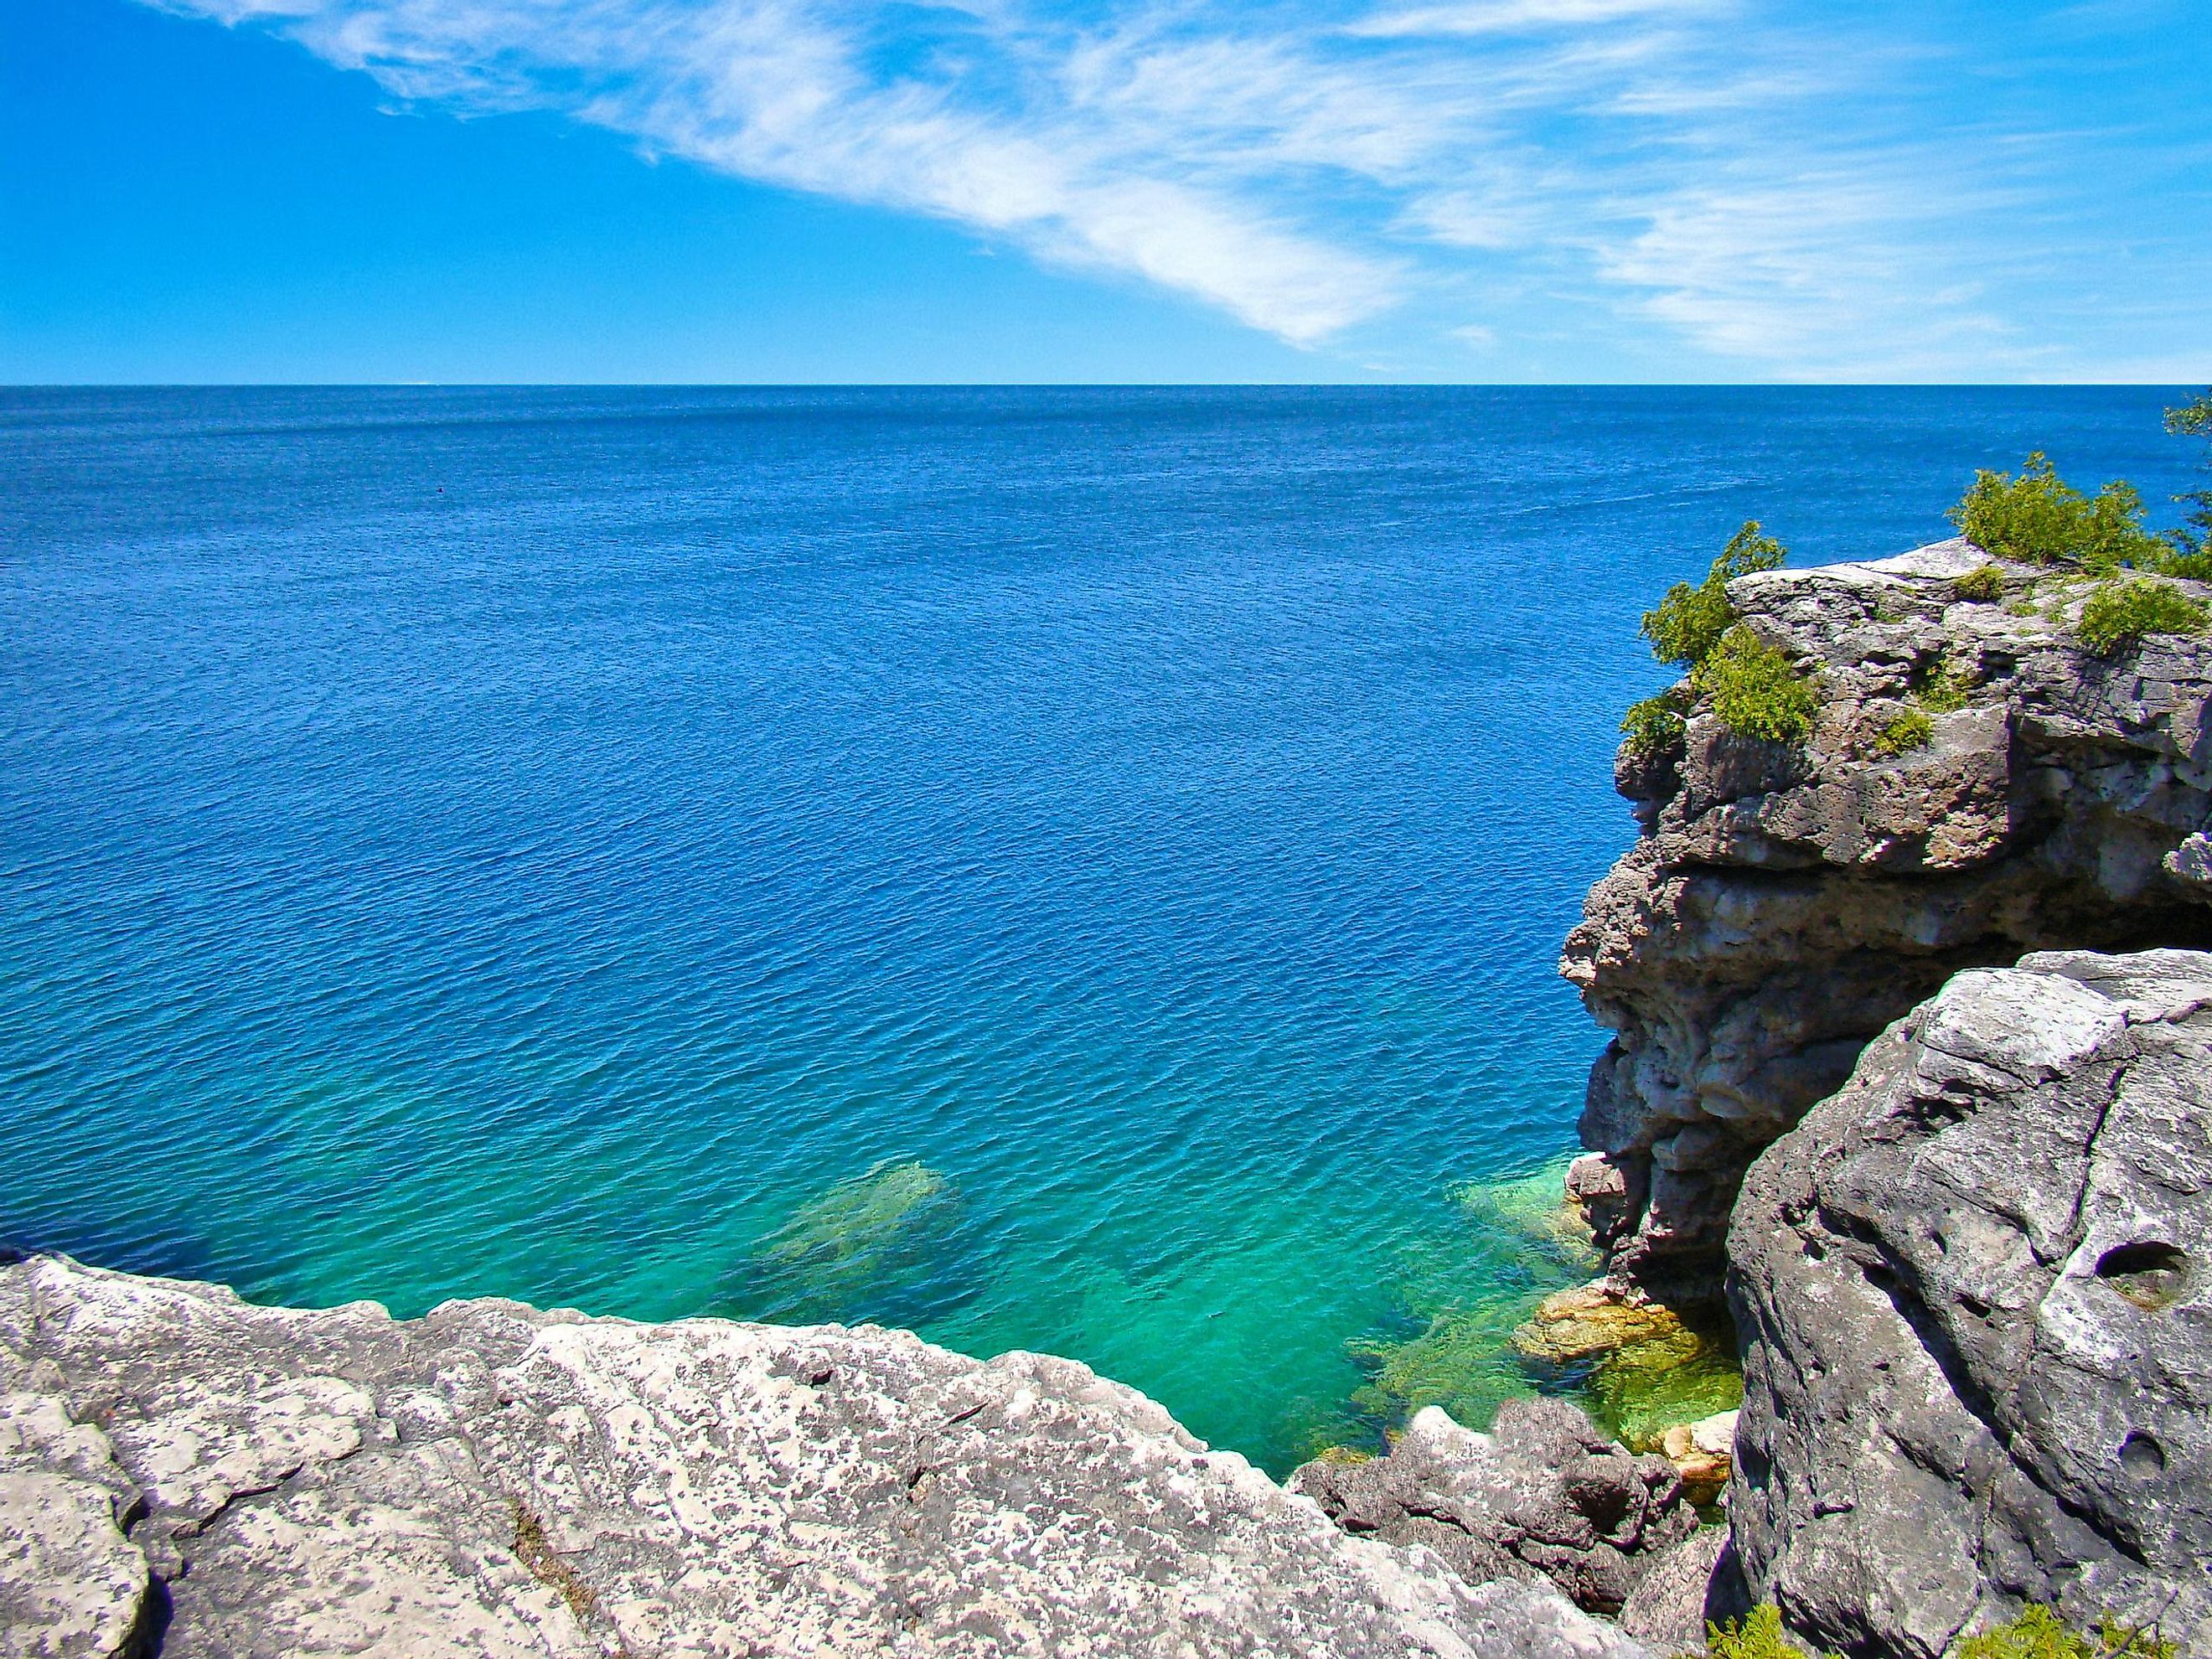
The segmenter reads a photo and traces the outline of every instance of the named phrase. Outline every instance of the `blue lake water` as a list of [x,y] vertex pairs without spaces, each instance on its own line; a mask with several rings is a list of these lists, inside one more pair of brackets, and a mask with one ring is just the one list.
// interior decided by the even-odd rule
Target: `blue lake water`
[[1608,763],[1621,707],[1666,682],[1634,637],[1638,613],[1754,515],[1811,563],[1933,540],[1972,471],[2045,447],[2078,479],[2130,475],[2162,506],[2192,458],[2158,429],[2159,390],[391,391],[0,392],[0,1239],[309,1304],[371,1297],[410,1316],[451,1295],[495,1293],[608,1314],[878,1318],[978,1354],[1026,1346],[1084,1358],[1273,1468],[1376,1419],[1350,1406],[1389,1347],[1453,1307],[1518,1308],[1576,1268],[1530,1218],[1563,1156],[1600,1036],[1553,968],[1584,889],[1632,836]]

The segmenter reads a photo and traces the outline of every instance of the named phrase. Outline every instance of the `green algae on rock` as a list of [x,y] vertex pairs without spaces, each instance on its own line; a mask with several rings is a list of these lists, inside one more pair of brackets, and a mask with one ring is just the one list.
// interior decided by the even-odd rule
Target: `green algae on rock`
[[744,1268],[758,1299],[783,1316],[849,1317],[886,1285],[919,1265],[950,1229],[957,1204],[947,1177],[918,1160],[884,1160],[860,1175],[835,1183],[794,1211],[787,1221],[758,1241]]
[[1407,1251],[1394,1295],[1401,1316],[1396,1333],[1355,1339],[1347,1348],[1369,1378],[1352,1395],[1353,1430],[1373,1440],[1427,1406],[1439,1406],[1463,1425],[1486,1427],[1503,1401],[1538,1393],[1539,1383],[1513,1349],[1512,1334],[1548,1296],[1587,1277],[1596,1261],[1577,1210],[1560,1201],[1561,1166],[1550,1166],[1532,1174],[1455,1188],[1449,1195],[1463,1229]]
[[1633,1450],[1656,1449],[1670,1428],[1732,1410],[1741,1401],[1741,1382],[1732,1332],[1724,1316],[1699,1309],[1685,1313],[1599,1280],[1547,1297],[1513,1334],[1514,1349],[1528,1361],[1555,1367],[1577,1381],[1592,1419]]

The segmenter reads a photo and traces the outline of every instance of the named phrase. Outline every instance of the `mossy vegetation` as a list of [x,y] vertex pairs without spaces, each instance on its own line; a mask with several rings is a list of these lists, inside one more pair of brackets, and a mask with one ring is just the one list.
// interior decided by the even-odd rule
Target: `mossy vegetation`
[[1960,599],[1972,602],[1993,602],[2001,598],[2003,591],[2005,574],[2001,567],[1992,562],[1984,564],[1955,578],[1952,585],[1954,595]]
[[1966,707],[1973,682],[1966,674],[1941,663],[1925,673],[1911,696],[1919,708],[1932,714],[1954,712]]
[[2061,480],[2048,456],[2037,451],[2016,477],[1984,469],[1949,515],[1969,541],[1996,557],[2044,566],[2071,562],[2093,571],[2110,571],[2161,556],[2166,545],[2143,527],[2141,493],[2125,481],[2109,481],[2093,499]]
[[2209,617],[2205,607],[2168,582],[2142,578],[2100,584],[2084,605],[2076,628],[2084,643],[2100,655],[2108,655],[2150,635],[2198,635],[2205,631]]
[[1920,708],[1908,708],[1892,719],[1877,736],[1875,746],[1878,753],[1885,757],[1893,757],[1926,747],[1932,742],[1933,726],[1928,714]]
[[[2099,654],[2110,654],[2154,634],[2201,634],[2209,620],[2205,606],[2158,576],[2212,580],[2212,489],[2186,492],[2174,498],[2185,507],[2182,525],[2158,535],[2147,529],[2140,492],[2124,480],[2109,481],[2092,498],[2061,479],[2047,455],[2032,454],[2017,476],[1983,470],[1950,516],[1969,540],[1997,557],[2057,568],[2062,592],[2040,612],[2028,593],[2006,607],[2008,614],[2063,622],[2064,585],[2085,580],[2096,583],[2075,625],[2084,643]],[[2166,413],[2166,428],[2177,436],[2202,438],[2208,442],[2207,465],[2212,467],[2212,390]],[[1996,597],[2002,590],[2002,573],[1987,565],[1954,581],[1961,597]]]
[[[2074,1631],[2049,1606],[2031,1602],[2019,1616],[1959,1641],[1950,1650],[1949,1659],[2181,1659],[2180,1647],[2151,1628],[2127,1626],[2106,1613],[2094,1633]],[[1707,1643],[1702,1655],[1683,1655],[1679,1659],[1814,1659],[1810,1650],[1788,1632],[1774,1603],[1763,1603],[1741,1619],[1707,1624]]]
[[510,1550],[533,1577],[562,1597],[579,1623],[588,1625],[599,1608],[598,1596],[554,1549],[540,1517],[518,1499],[509,1498],[513,1530]]
[[1678,582],[1669,588],[1656,608],[1643,616],[1640,631],[1661,661],[1693,670],[1715,651],[1739,618],[1726,596],[1726,584],[1738,576],[1779,568],[1786,560],[1786,550],[1778,540],[1764,534],[1760,522],[1752,520],[1738,529],[1700,583]]
[[1698,693],[1711,699],[1715,714],[1730,731],[1741,735],[1778,742],[1800,742],[1809,735],[1819,703],[1816,688],[1784,652],[1761,641],[1749,628],[1740,624],[1729,629],[1693,672],[1692,684]]
[[[2174,549],[2163,574],[2212,580],[2212,488],[2184,492],[2173,498],[2185,507],[2183,521],[2167,538]],[[2185,404],[2165,411],[2165,428],[2174,436],[2201,439],[2207,445],[2203,465],[2212,471],[2212,388]]]
[[2128,1626],[2105,1613],[2094,1634],[2071,1630],[2048,1605],[2030,1603],[2016,1619],[1993,1626],[1956,1644],[1952,1659],[2117,1659],[2123,1655],[2136,1656],[2138,1659],[2179,1659],[2179,1644],[2160,1638],[2154,1630]]
[[[1771,1602],[1759,1605],[1742,1619],[1708,1623],[1705,1659],[1808,1659],[1809,1651],[1786,1632],[1778,1607]],[[1696,1659],[1696,1656],[1685,1655],[1680,1659]]]
[[1631,705],[1620,726],[1632,751],[1645,755],[1660,753],[1681,739],[1687,712],[1695,701],[1688,684],[1681,684]]

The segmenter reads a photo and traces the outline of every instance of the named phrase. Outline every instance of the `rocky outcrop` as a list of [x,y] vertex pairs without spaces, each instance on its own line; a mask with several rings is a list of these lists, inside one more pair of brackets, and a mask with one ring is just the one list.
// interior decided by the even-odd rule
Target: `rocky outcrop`
[[[1743,1171],[1758,1152],[1843,1082],[1865,1042],[1960,969],[2010,963],[2029,949],[2212,944],[2212,742],[2203,725],[2212,644],[2157,635],[2105,659],[2087,652],[2070,627],[2085,592],[2023,567],[2008,574],[2004,602],[1961,600],[1953,579],[1984,559],[1959,541],[1877,562],[1749,574],[1730,584],[1728,595],[1751,629],[1819,677],[1820,707],[1809,741],[1796,746],[1735,737],[1701,708],[1671,748],[1644,755],[1625,747],[1616,770],[1645,833],[1591,893],[1560,965],[1614,1040],[1594,1069],[1580,1132],[1592,1152],[1570,1175],[1616,1276],[1672,1301],[1717,1297],[1726,1220]],[[1931,742],[1887,756],[1883,735],[1912,709],[1926,712]]]
[[1488,1435],[1470,1431],[1433,1406],[1417,1413],[1387,1456],[1358,1462],[1322,1460],[1304,1466],[1293,1476],[1293,1489],[1310,1495],[1349,1532],[1431,1549],[1471,1584],[1504,1580],[1557,1584],[1588,1612],[1618,1613],[1654,1559],[1698,1531],[1698,1521],[1673,1463],[1661,1455],[1634,1456],[1595,1430],[1583,1413],[1562,1400],[1530,1398],[1503,1404]]
[[1620,1613],[1617,1622],[1624,1632],[1662,1654],[1682,1656],[1705,1650],[1711,1625],[1742,1619],[1751,1608],[1726,1527],[1711,1525],[1656,1559]]
[[1968,1627],[2042,1601],[2083,1626],[2107,1611],[2202,1651],[2212,1650],[2212,955],[2160,950],[2135,955],[2031,954],[2014,969],[1964,972],[1867,1048],[1849,1083],[1753,1165],[1729,1237],[1729,1297],[1743,1340],[1745,1376],[1729,1512],[1749,1588],[1822,1649],[1931,1659]]
[[1018,1352],[981,1364],[896,1332],[690,1321],[655,1327],[489,1301],[448,1304],[419,1322],[394,1322],[372,1304],[311,1312],[255,1307],[215,1286],[132,1278],[40,1257],[0,1267],[0,1656],[476,1656],[1062,1655],[1539,1656],[1542,1659],[1643,1659],[1642,1651],[1545,1587],[1467,1584],[1429,1553],[1351,1537],[1234,1455],[1207,1451],[1148,1400],[1069,1362]]

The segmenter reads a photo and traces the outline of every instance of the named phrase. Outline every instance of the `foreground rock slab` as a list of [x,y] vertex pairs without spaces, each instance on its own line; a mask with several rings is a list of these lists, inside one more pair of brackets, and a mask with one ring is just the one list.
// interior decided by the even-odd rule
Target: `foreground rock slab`
[[219,1287],[107,1273],[51,1257],[0,1266],[0,1656],[162,1655],[181,1659],[293,1656],[1409,1656],[1642,1659],[1643,1650],[1542,1587],[1468,1584],[1429,1553],[1351,1537],[1234,1455],[1206,1450],[1149,1400],[1070,1362],[1017,1352],[982,1364],[896,1332],[694,1321],[651,1326],[486,1301],[448,1304],[419,1322],[394,1322],[372,1304],[313,1312],[253,1307]]
[[1932,1659],[1960,1634],[2038,1600],[2088,1627],[2106,1610],[2202,1652],[2212,1650],[2212,955],[2165,950],[2124,955],[2031,954],[2014,969],[1964,972],[1869,1047],[1849,1084],[1752,1166],[1729,1236],[1729,1294],[1745,1347],[1745,1389],[1729,1498],[1735,1547],[1751,1589],[1822,1648]]

